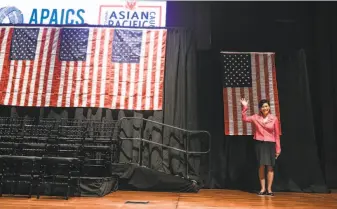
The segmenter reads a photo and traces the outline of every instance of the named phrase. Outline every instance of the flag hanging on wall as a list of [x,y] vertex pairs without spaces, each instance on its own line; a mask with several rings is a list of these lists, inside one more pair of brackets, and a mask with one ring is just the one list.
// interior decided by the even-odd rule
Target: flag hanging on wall
[[280,119],[280,115],[277,84],[275,62],[275,53],[265,53],[251,52],[247,53],[229,52],[221,52],[223,71],[223,90],[224,112],[224,125],[225,135],[253,135],[252,125],[250,123],[246,123],[242,121],[241,113],[242,109],[240,99],[245,98],[249,100],[249,108],[247,112],[248,115],[259,113],[258,102],[262,99],[267,99],[270,101],[271,109],[271,113],[275,115]]
[[97,27],[84,27],[78,28],[68,27],[0,27],[0,104],[17,106],[94,107],[117,109],[142,110],[161,110],[163,101],[163,90],[166,44],[166,29],[121,29]]

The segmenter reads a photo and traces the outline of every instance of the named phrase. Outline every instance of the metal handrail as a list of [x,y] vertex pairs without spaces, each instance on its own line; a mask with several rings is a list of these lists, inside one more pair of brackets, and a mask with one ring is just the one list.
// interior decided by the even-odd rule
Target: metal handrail
[[[163,143],[154,142],[140,137],[131,137],[133,138],[126,137],[122,137],[119,133],[119,139],[122,140],[135,140],[152,144],[158,145],[158,146],[178,151],[184,153],[186,158],[186,177],[189,178],[189,168],[188,170],[189,165],[188,160],[189,162],[189,155],[192,154],[207,154],[210,152],[211,148],[211,136],[209,132],[208,131],[200,130],[189,130],[177,127],[159,122],[147,119],[135,117],[122,117],[119,121],[119,127],[121,130],[122,121],[125,120],[140,120],[145,121],[163,126],[164,127],[168,127],[177,130],[192,134],[199,134],[204,133],[209,136],[207,137],[209,146],[207,151],[191,151],[187,148],[189,148],[189,142],[191,139],[188,140],[184,137],[186,140],[186,146],[185,144],[186,149],[181,149],[163,144]],[[139,147],[139,162],[137,163],[139,166],[143,166],[142,163],[142,148],[143,144],[141,143]]]
[[120,121],[120,125],[123,120],[131,119],[135,119],[139,120],[146,121],[156,124],[171,128],[193,134],[197,134],[204,133],[208,135],[209,136],[208,139],[209,146],[207,151],[192,151],[184,150],[169,146],[165,145],[161,143],[157,143],[152,141],[141,138],[129,138],[121,137],[120,135],[120,139],[125,140],[138,140],[147,142],[151,143],[168,148],[174,149],[181,152],[193,154],[207,154],[210,152],[211,148],[211,136],[209,132],[208,131],[200,130],[190,130],[184,129],[170,125],[147,119],[135,117],[123,117],[118,121]]

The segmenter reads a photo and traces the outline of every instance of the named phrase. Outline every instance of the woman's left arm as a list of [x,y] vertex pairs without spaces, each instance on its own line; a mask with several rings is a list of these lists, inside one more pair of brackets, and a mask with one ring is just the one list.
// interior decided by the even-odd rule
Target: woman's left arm
[[280,137],[280,124],[278,118],[275,119],[274,127],[275,131],[274,132],[275,136],[273,137],[275,137],[276,147],[276,155],[278,156],[281,152]]

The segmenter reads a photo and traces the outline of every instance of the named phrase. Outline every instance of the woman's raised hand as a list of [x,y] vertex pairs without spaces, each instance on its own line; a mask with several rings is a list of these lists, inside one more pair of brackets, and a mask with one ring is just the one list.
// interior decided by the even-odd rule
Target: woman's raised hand
[[248,100],[247,100],[244,98],[241,99],[241,104],[244,106],[248,106]]

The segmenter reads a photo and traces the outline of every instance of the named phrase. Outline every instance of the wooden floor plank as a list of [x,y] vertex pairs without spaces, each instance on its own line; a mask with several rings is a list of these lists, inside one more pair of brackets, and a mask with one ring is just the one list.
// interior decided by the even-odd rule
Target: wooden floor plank
[[[0,209],[41,209],[45,208],[52,209],[88,209],[92,208],[99,209],[149,209],[215,209],[219,208],[224,209],[228,208],[233,209],[251,209],[270,208],[268,209],[281,208],[305,209],[314,208],[337,208],[337,194],[323,194],[301,193],[276,193],[276,197],[260,197],[255,194],[241,191],[225,190],[202,190],[198,193],[175,193],[153,192],[127,191],[119,191],[110,194],[104,197],[77,197],[64,200],[58,197],[42,197],[38,201],[35,197],[30,199],[23,197],[11,197],[5,196],[0,198]],[[148,201],[148,204],[126,204],[127,200],[137,202]]]

